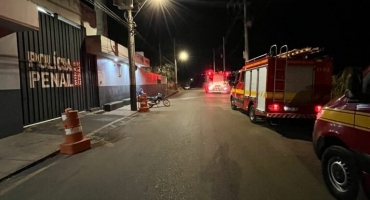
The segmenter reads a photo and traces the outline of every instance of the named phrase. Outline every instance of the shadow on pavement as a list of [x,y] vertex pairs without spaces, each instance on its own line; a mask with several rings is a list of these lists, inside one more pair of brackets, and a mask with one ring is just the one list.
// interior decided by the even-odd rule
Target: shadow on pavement
[[213,156],[212,159],[208,164],[202,174],[202,179],[206,181],[210,181],[212,184],[212,190],[211,199],[216,199],[239,200],[239,191],[242,174],[241,168],[237,162],[230,159],[229,156],[229,143],[225,143],[220,145],[218,149]]
[[263,122],[263,125],[268,128],[276,132],[284,137],[291,139],[295,139],[300,140],[312,142],[312,135],[314,124],[314,120],[294,119],[283,119],[280,125],[273,126],[268,124],[267,122]]
[[[286,138],[299,140],[312,142],[312,134],[314,126],[314,120],[300,119],[282,119],[280,125],[270,125],[266,120],[262,120],[256,124],[267,128],[281,135]],[[245,110],[238,109],[239,111],[249,118],[248,114]]]

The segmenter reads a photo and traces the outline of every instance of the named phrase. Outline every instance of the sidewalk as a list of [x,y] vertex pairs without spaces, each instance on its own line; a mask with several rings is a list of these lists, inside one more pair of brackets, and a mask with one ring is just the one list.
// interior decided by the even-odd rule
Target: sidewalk
[[[0,182],[41,161],[59,153],[59,145],[64,142],[64,131],[61,119],[57,119],[52,121],[47,122],[27,128],[22,133],[2,139],[0,139]],[[131,111],[130,104],[119,109],[110,112],[106,112],[101,114],[84,112],[79,113],[80,120],[84,136],[92,136],[95,131],[117,120],[125,118],[137,113],[137,111]],[[179,91],[171,91],[168,96],[171,96]]]

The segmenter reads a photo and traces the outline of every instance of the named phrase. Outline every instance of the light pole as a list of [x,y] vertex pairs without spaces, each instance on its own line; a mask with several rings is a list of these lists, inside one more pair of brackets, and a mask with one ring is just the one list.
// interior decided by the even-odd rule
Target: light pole
[[[178,87],[178,83],[177,68],[177,57],[176,52],[175,39],[174,42],[174,55],[175,59],[174,57],[175,71],[175,88],[177,91]],[[178,54],[179,60],[184,61],[186,61],[188,58],[188,53],[185,51],[181,51],[179,55]]]
[[175,72],[175,90],[179,89],[177,87],[178,82],[177,77],[177,63],[176,48],[176,43],[174,38],[174,58]]

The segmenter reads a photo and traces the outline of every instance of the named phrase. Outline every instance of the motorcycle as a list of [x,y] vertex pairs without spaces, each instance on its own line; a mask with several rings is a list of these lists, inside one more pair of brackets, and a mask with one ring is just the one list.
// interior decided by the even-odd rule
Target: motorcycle
[[151,108],[156,105],[158,106],[160,103],[161,101],[165,107],[169,107],[170,105],[170,101],[160,93],[157,94],[159,95],[152,97],[147,97],[148,101],[148,104],[150,108]]

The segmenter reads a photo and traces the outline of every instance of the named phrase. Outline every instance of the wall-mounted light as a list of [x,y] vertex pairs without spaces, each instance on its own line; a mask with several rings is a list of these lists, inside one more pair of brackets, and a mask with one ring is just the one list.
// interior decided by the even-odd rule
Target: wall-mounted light
[[51,16],[55,16],[52,14],[53,13],[49,11],[43,8],[44,7],[37,6],[37,10],[40,12],[47,14]]
[[38,8],[37,6],[38,11],[42,12],[46,14],[48,14],[44,8],[38,6]]
[[114,59],[115,62],[119,61],[117,60],[119,59]]
[[121,77],[122,75],[122,68],[120,64],[115,65],[117,66],[118,73],[118,77]]

